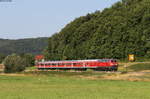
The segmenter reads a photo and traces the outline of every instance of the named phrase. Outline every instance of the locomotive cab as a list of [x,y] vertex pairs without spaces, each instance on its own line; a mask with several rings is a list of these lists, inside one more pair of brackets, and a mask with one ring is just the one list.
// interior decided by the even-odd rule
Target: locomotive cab
[[117,60],[113,59],[111,59],[110,62],[110,66],[112,70],[117,71],[118,69],[118,64]]

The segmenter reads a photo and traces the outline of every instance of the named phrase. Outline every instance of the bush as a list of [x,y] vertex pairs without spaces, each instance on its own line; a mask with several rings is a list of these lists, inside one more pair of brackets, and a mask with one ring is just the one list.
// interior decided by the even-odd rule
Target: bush
[[6,56],[0,53],[0,64],[1,64],[5,57]]
[[19,56],[15,54],[13,54],[8,56],[4,59],[3,65],[4,64],[5,65],[4,72],[7,73],[11,73],[20,72],[25,70],[25,64],[24,66],[25,62],[24,59],[23,59]]
[[20,55],[22,59],[23,58],[25,62],[25,66],[27,67],[31,67],[34,66],[34,61],[35,63],[34,56],[34,55],[27,53],[26,54],[22,54]]

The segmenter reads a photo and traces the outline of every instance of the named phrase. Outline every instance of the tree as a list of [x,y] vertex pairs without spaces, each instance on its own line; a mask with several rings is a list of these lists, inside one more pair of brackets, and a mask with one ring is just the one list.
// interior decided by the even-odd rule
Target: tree
[[25,70],[25,63],[24,59],[19,56],[15,54],[11,54],[13,55],[10,55],[5,58],[3,63],[5,67],[4,70],[5,73],[11,73],[20,72]]
[[34,60],[34,55],[33,55],[29,53],[24,53],[26,54],[22,54],[20,55],[22,59],[24,59],[25,62],[25,66],[28,67],[34,66],[35,58]]
[[0,54],[0,64],[1,64],[6,56],[4,54]]
[[46,57],[50,57],[49,59],[53,60],[68,59],[86,59],[93,58],[91,59],[100,58],[114,58],[121,59],[126,58],[128,54],[134,54],[138,57],[145,57],[147,53],[148,55],[150,52],[150,41],[149,43],[150,37],[150,28],[149,30],[150,24],[150,1],[146,0],[122,0],[112,6],[112,7],[104,9],[102,12],[97,12],[89,14],[86,15],[75,19],[75,20],[70,23],[58,33],[49,38],[48,45],[48,46],[45,52],[46,52]]

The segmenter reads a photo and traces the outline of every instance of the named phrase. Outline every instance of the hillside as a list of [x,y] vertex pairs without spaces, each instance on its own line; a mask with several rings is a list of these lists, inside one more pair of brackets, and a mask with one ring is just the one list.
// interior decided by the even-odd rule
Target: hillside
[[43,51],[46,46],[47,46],[48,38],[44,37],[42,38],[34,38],[26,39],[12,40],[4,39],[0,39],[0,53],[6,55],[13,53],[21,54],[22,53],[26,53],[39,54]]
[[111,7],[105,9],[101,12],[97,11],[93,13],[85,15],[87,16],[82,16],[76,19],[70,23],[58,33],[49,38],[49,42],[48,47],[45,53],[46,57],[52,60],[69,59],[86,59],[91,58],[89,59],[100,58],[115,58],[119,59],[127,57],[128,54],[134,54],[138,57],[150,57],[150,5],[150,1],[146,0],[123,0],[119,2],[118,2]]

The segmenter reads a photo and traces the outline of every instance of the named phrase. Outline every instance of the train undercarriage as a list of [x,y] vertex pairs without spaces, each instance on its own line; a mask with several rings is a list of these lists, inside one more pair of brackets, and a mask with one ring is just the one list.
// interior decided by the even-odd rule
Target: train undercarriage
[[118,66],[114,66],[110,67],[92,67],[94,68],[88,67],[72,67],[74,68],[67,67],[54,67],[42,68],[38,68],[38,70],[62,70],[66,71],[69,70],[82,71],[87,71],[85,70],[90,69],[94,71],[117,71],[118,70]]

